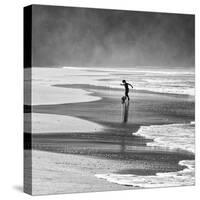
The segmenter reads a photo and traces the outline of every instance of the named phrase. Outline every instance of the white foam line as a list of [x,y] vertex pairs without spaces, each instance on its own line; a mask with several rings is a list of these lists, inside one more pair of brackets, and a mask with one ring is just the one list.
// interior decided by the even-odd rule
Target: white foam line
[[188,75],[192,74],[192,75],[196,72],[192,71],[188,72],[189,71],[158,71],[157,69],[147,70],[138,70],[137,67],[130,68],[120,67],[122,68],[107,67],[103,68],[93,67],[95,66],[91,67],[75,67],[67,66],[63,66],[63,68],[77,70],[95,70],[105,72],[127,72],[144,73],[161,74],[190,74]]
[[151,142],[147,143],[147,146],[151,146],[162,147],[176,150],[176,149],[180,150],[180,149],[194,153],[194,137],[195,127],[193,126],[193,122],[192,122],[188,124],[177,124],[159,125],[145,126],[141,126],[139,130],[135,133],[133,133],[133,135],[145,137],[145,138],[154,140]]
[[[177,172],[158,173],[154,176],[141,176],[133,174],[117,174],[113,173],[109,174],[96,174],[95,176],[98,178],[106,179],[107,181],[123,185],[127,185],[129,186],[146,188],[161,187],[183,186],[188,185],[195,185],[195,160],[180,160],[179,165],[187,167],[186,168]],[[147,144],[149,146],[161,147],[173,149],[180,149],[189,151],[194,153],[194,130],[193,121],[189,124],[178,124],[160,125],[146,126],[142,126],[137,133],[132,134],[135,135],[142,136],[146,138],[153,139],[154,141]]]
[[109,174],[96,174],[95,176],[98,178],[105,179],[110,182],[122,185],[131,186],[137,188],[137,187],[142,188],[147,188],[164,187],[185,186],[190,185],[194,185],[195,183],[194,172],[195,164],[194,160],[183,160],[179,162],[180,165],[188,167],[178,172],[157,173],[155,176],[141,176],[133,174],[117,174],[113,173]]

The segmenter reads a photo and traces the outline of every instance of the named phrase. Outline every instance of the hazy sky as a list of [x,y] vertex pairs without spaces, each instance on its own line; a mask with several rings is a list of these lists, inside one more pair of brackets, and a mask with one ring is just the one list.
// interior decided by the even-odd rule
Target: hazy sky
[[142,66],[194,67],[194,15],[167,14],[142,12],[111,10],[62,7],[48,6],[33,6],[33,66],[88,66],[116,67],[121,66],[127,67]]

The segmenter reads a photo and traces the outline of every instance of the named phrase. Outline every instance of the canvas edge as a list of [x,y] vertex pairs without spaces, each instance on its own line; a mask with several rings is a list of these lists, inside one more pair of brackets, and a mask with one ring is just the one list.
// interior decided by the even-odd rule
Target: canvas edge
[[[32,63],[32,7],[31,5],[23,8],[23,54],[24,62],[23,60],[24,74],[24,89],[23,87],[24,93],[24,123],[23,121],[24,126],[23,135],[24,161],[23,187],[23,191],[28,194],[32,195],[32,148],[31,121],[31,79],[32,75],[31,71]],[[25,84],[27,80],[30,82],[30,84]],[[28,68],[30,68],[30,70],[24,70]]]

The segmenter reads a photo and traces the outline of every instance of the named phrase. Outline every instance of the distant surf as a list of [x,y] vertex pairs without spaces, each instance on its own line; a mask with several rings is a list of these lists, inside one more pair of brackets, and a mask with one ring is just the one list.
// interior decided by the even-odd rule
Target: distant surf
[[195,78],[194,71],[190,70],[191,71],[175,70],[170,69],[166,70],[155,69],[155,68],[143,70],[136,68],[119,68],[115,69],[111,68],[95,68],[67,67],[62,68],[68,71],[73,74],[77,74],[77,72],[81,72],[81,75],[85,75],[92,73],[95,79],[88,78],[88,81],[83,83],[98,86],[102,86],[110,88],[122,88],[120,85],[121,80],[125,79],[129,82],[133,84],[135,90],[145,90],[153,92],[165,93],[176,94],[181,94],[193,96],[195,95]]

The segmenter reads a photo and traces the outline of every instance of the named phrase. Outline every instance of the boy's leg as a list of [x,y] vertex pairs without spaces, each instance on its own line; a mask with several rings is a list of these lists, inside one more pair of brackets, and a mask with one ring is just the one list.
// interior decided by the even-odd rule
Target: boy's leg
[[128,101],[130,100],[130,99],[128,94],[127,93]]
[[129,96],[127,91],[126,90],[125,95],[128,99],[129,100],[130,100]]

